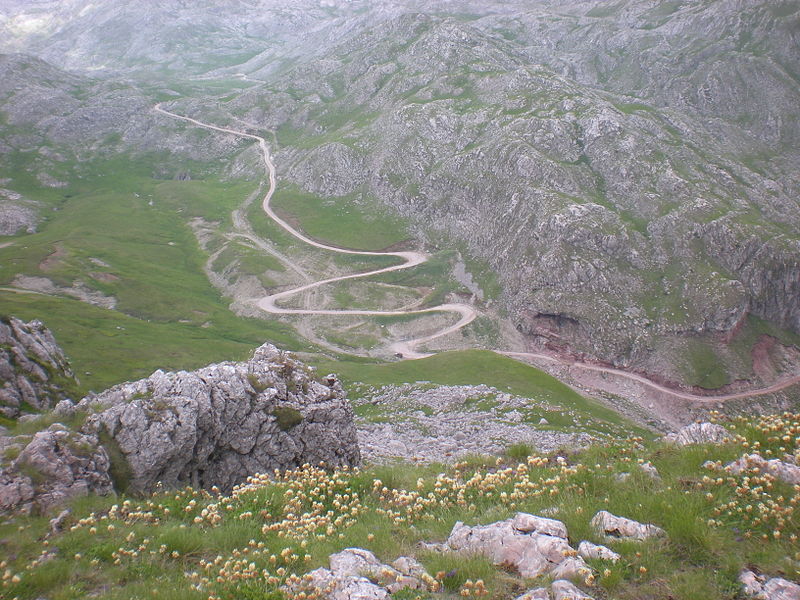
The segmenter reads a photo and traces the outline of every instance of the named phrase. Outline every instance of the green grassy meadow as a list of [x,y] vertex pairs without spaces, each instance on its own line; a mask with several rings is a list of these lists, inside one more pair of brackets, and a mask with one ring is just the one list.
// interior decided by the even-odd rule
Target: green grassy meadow
[[[226,227],[232,211],[255,187],[248,182],[221,182],[211,176],[204,180],[178,181],[153,178],[157,157],[133,159],[122,157],[75,165],[76,172],[68,187],[56,191],[36,185],[24,169],[10,173],[18,190],[52,208],[38,233],[3,239],[14,244],[0,249],[0,286],[7,286],[19,274],[50,279],[57,286],[70,288],[77,281],[87,289],[116,299],[116,310],[108,310],[66,297],[0,292],[0,312],[26,319],[39,318],[52,329],[81,379],[81,391],[99,390],[114,383],[147,375],[156,369],[195,368],[214,361],[241,359],[266,340],[288,349],[309,349],[288,326],[276,321],[239,318],[228,309],[229,302],[210,284],[202,269],[207,256],[200,248],[188,224],[195,217]],[[281,268],[273,261],[259,260],[244,249],[242,259],[250,270]]]
[[365,208],[349,197],[326,200],[311,194],[304,193],[293,187],[281,186],[275,193],[272,199],[272,205],[278,213],[297,223],[302,231],[314,239],[333,245],[345,248],[373,251],[379,251],[404,241],[408,240],[407,225],[400,219],[391,215],[385,210],[378,210],[376,206]]

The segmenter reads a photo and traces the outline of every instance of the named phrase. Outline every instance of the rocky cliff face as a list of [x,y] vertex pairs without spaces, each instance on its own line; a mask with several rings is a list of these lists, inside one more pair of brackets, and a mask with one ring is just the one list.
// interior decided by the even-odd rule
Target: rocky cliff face
[[52,334],[41,321],[36,320],[26,323],[13,317],[0,319],[0,393],[0,414],[8,418],[16,418],[25,404],[36,410],[46,410],[66,393],[64,387],[75,383],[73,374],[63,352],[56,342]]
[[90,493],[109,493],[112,488],[130,493],[149,493],[161,485],[168,488],[189,485],[228,491],[251,475],[299,467],[303,465],[354,466],[361,462],[352,412],[342,387],[332,375],[320,383],[306,366],[266,343],[247,362],[215,364],[192,372],[155,372],[149,378],[116,386],[100,394],[87,397],[76,405],[66,400],[56,405],[55,414],[68,422],[84,422],[77,433],[58,423],[34,436],[0,437],[0,448],[5,456],[17,456],[0,471],[0,510],[27,508],[46,509],[70,497]]

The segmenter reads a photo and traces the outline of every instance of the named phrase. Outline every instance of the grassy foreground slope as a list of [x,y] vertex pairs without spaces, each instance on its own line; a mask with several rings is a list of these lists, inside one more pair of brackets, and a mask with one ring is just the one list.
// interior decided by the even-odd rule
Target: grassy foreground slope
[[[482,579],[489,598],[512,598],[547,580],[525,580],[483,558],[427,552],[415,547],[418,541],[444,541],[456,521],[486,525],[522,511],[540,514],[547,508],[566,524],[573,548],[583,539],[608,544],[623,557],[617,563],[592,559],[593,575],[577,583],[598,600],[617,599],[731,600],[740,597],[737,576],[744,567],[796,580],[800,575],[798,549],[800,489],[755,472],[734,475],[719,467],[756,448],[766,457],[796,453],[800,444],[800,414],[787,414],[750,421],[740,418],[726,423],[732,438],[727,445],[676,447],[637,438],[596,446],[572,455],[477,459],[448,467],[400,465],[328,472],[310,467],[269,477],[256,477],[229,496],[189,489],[161,493],[148,498],[87,498],[74,503],[63,533],[49,535],[47,517],[15,517],[0,525],[3,576],[0,595],[7,598],[64,600],[91,597],[106,599],[152,598],[301,600],[307,596],[282,592],[281,585],[319,566],[327,566],[329,554],[347,547],[366,547],[387,563],[402,555],[415,555],[437,579],[429,591],[399,592],[398,597],[442,600],[473,595],[475,580]],[[588,523],[599,509],[663,527],[668,536],[641,542],[602,540]],[[650,460],[662,477],[654,480],[636,466]],[[622,482],[616,476],[623,471],[632,475]]]

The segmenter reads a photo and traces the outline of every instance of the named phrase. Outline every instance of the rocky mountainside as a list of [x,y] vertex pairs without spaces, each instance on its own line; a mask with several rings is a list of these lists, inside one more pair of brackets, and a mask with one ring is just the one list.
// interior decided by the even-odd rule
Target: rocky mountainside
[[[630,3],[623,19],[581,3],[570,17],[548,8],[515,16],[468,20],[449,15],[406,14],[355,34],[328,51],[324,60],[300,64],[266,86],[244,94],[234,101],[247,120],[277,128],[279,140],[291,146],[277,156],[286,180],[323,197],[378,198],[415,223],[434,245],[441,239],[456,240],[500,274],[503,305],[519,328],[541,343],[684,381],[700,383],[684,357],[708,352],[729,365],[733,374],[749,375],[749,356],[724,345],[754,316],[795,332],[800,328],[797,286],[800,214],[795,198],[798,189],[795,121],[800,104],[793,69],[800,57],[785,58],[793,44],[795,15],[777,14],[772,3],[749,7],[747,19],[739,18],[739,3],[706,3],[662,16],[652,3]],[[596,57],[593,70],[585,66],[599,39],[619,39],[613,53],[619,64]],[[634,86],[625,64],[637,60],[643,73]],[[732,37],[750,38],[737,52],[729,52]],[[708,68],[709,82],[699,81],[700,64]],[[772,99],[765,115],[762,90]]]
[[[495,303],[532,344],[652,374],[673,382],[713,389],[742,379],[755,384],[793,367],[800,324],[800,211],[796,199],[800,188],[798,12],[796,3],[747,0],[672,2],[629,0],[604,5],[583,0],[473,3],[257,1],[219,4],[172,1],[147,9],[137,2],[106,0],[86,6],[78,2],[6,3],[0,14],[1,50],[31,53],[92,79],[89,89],[65,73],[54,89],[83,88],[80,109],[72,98],[56,102],[56,118],[19,120],[45,91],[19,93],[45,74],[13,70],[14,92],[2,102],[5,119],[30,124],[48,138],[70,131],[97,140],[115,129],[123,134],[116,147],[163,151],[208,162],[226,156],[228,172],[259,174],[252,143],[184,128],[147,112],[147,101],[191,95],[174,106],[183,113],[276,134],[279,181],[326,198],[385,204],[410,221],[416,234],[430,249],[455,247],[471,258],[476,284],[486,287],[488,274],[497,273],[502,290]],[[109,124],[92,131],[71,128],[74,118]],[[224,81],[224,91],[201,86]]]
[[71,429],[58,422],[32,436],[24,434],[0,438],[0,446],[7,463],[0,471],[0,510],[44,510],[75,496],[107,493],[114,489],[130,493],[149,493],[162,486],[172,488],[191,485],[196,488],[229,490],[252,474],[295,468],[305,464],[352,467],[361,461],[351,409],[341,386],[332,375],[321,383],[306,366],[266,343],[247,362],[215,364],[193,372],[156,372],[145,380],[119,385],[100,394],[88,396],[76,404],[65,399],[39,419],[72,424]]

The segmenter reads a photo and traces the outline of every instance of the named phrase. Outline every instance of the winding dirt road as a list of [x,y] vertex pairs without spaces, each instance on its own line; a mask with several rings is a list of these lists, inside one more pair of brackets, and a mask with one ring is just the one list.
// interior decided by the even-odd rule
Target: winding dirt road
[[350,255],[395,257],[404,261],[399,264],[364,272],[315,281],[284,291],[264,297],[256,303],[259,308],[271,314],[381,316],[402,316],[435,313],[455,313],[460,317],[457,322],[430,335],[409,340],[395,342],[390,345],[390,351],[400,354],[405,358],[424,358],[432,354],[416,351],[420,345],[457,331],[474,320],[478,314],[476,309],[470,305],[450,303],[424,309],[410,310],[384,311],[337,309],[304,309],[284,308],[278,305],[280,301],[321,286],[341,281],[371,277],[375,275],[409,269],[428,261],[428,255],[415,251],[393,252],[379,252],[345,249],[325,244],[310,238],[294,228],[272,209],[270,202],[276,188],[276,172],[266,140],[261,136],[205,123],[195,119],[167,111],[158,104],[154,107],[155,111],[170,117],[188,122],[200,127],[257,141],[260,149],[269,183],[268,189],[262,201],[262,207],[265,213],[282,228],[297,239],[311,246],[331,252]]
[[[414,251],[400,252],[378,252],[351,250],[328,245],[309,238],[277,215],[271,207],[270,202],[276,188],[276,171],[265,139],[257,135],[213,125],[168,111],[159,105],[154,106],[155,111],[170,117],[191,123],[199,127],[257,141],[261,152],[269,183],[268,190],[261,203],[265,213],[288,233],[310,246],[336,253],[366,256],[388,256],[403,259],[403,263],[370,271],[310,282],[295,288],[267,296],[257,302],[257,306],[266,312],[274,314],[320,315],[399,316],[432,313],[454,313],[460,315],[457,322],[428,336],[392,343],[389,349],[409,359],[424,358],[432,354],[417,351],[418,346],[459,330],[474,320],[479,313],[471,305],[451,303],[425,309],[388,311],[284,308],[277,305],[279,301],[321,286],[336,282],[369,277],[374,275],[408,269],[426,262],[429,258],[426,254]],[[679,399],[702,403],[721,402],[773,393],[800,383],[800,374],[781,380],[767,387],[746,391],[710,396],[682,392],[659,384],[641,375],[617,369],[536,353],[525,352],[497,351],[506,356],[521,360],[527,359],[546,360],[594,372],[619,376],[641,384],[653,390]]]
[[618,369],[577,361],[571,361],[545,354],[522,352],[500,351],[499,353],[512,358],[523,359],[545,360],[579,368],[588,371],[619,376],[642,384],[656,391],[667,394],[674,398],[703,403],[715,403],[761,395],[777,392],[793,385],[800,383],[800,376],[795,376],[778,381],[767,387],[754,390],[708,396],[683,392],[667,387],[638,374]]

